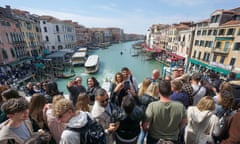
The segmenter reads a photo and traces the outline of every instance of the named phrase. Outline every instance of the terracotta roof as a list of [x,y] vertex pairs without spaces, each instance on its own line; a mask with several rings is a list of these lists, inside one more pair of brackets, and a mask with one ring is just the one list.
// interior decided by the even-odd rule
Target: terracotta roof
[[223,24],[222,25],[222,26],[231,25],[239,25],[240,24],[240,20],[232,20],[227,22]]
[[195,24],[202,23],[209,23],[210,21],[210,19],[205,19],[200,21],[195,23]]
[[188,25],[182,24],[177,24],[173,26],[177,29],[188,29],[190,27]]
[[54,17],[46,15],[42,15],[44,16],[40,16],[40,20],[46,20],[50,22],[62,22],[62,21]]

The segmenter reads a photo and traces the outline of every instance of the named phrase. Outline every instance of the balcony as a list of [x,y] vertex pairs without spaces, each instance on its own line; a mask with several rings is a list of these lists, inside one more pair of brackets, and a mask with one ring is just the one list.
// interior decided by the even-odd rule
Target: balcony
[[227,54],[229,53],[229,49],[222,49],[217,48],[213,49],[214,54],[215,53],[228,55]]

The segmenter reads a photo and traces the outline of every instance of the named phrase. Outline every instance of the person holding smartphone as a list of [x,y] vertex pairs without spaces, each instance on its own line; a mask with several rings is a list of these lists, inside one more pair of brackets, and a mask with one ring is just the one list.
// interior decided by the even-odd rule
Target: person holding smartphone
[[74,106],[75,106],[77,102],[78,96],[80,93],[84,93],[86,92],[86,88],[82,85],[82,78],[78,76],[79,77],[77,77],[72,81],[68,82],[67,87],[68,90],[70,94],[70,100],[73,102]]
[[122,101],[123,97],[127,96],[132,93],[131,92],[135,93],[134,92],[131,88],[130,82],[129,81],[125,81],[124,82],[122,73],[119,72],[115,74],[115,78],[114,81],[111,86],[110,92],[111,92],[110,96],[111,102],[115,103],[116,105],[121,106]]

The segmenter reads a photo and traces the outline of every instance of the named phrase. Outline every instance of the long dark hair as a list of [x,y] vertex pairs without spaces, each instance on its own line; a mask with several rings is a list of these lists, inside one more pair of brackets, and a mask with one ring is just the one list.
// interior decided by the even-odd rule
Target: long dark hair
[[57,83],[55,82],[48,82],[46,86],[46,94],[50,95],[51,96],[57,95],[62,93],[58,90],[58,88]]
[[92,79],[94,83],[94,87],[99,87],[99,83],[95,77],[90,77],[87,79],[87,84],[88,82],[88,80],[91,79]]

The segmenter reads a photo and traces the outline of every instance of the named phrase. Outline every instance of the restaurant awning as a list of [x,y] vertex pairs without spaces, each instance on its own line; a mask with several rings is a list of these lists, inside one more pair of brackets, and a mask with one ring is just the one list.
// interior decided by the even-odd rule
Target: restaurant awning
[[229,74],[229,70],[223,69],[224,68],[215,67],[213,70],[216,72],[218,72],[222,74],[227,75]]
[[192,60],[190,57],[189,62],[195,64],[206,67],[209,65],[207,64],[206,64],[200,61],[193,59]]
[[160,53],[164,50],[161,49],[154,49],[149,47],[145,47],[145,49],[147,52]]

